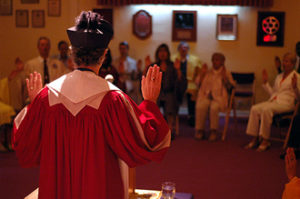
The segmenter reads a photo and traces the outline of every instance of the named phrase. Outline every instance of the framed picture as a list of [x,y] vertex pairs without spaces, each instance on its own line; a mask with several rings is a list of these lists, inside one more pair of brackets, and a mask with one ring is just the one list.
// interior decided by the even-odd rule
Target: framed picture
[[39,0],[21,0],[21,3],[24,4],[34,4],[39,3]]
[[48,16],[59,17],[61,14],[61,0],[48,0]]
[[45,15],[44,10],[32,10],[32,27],[37,28],[41,28],[45,26]]
[[148,12],[144,10],[139,10],[135,15],[134,13],[132,26],[133,34],[136,36],[141,39],[145,39],[149,37],[152,33],[152,17]]
[[29,10],[16,10],[16,27],[27,27],[29,26],[28,11]]
[[175,41],[196,41],[197,39],[196,34],[197,36],[197,12],[195,11],[173,11],[172,26],[172,40]]
[[260,46],[284,46],[284,33],[285,13],[283,12],[258,12],[257,31],[257,45]]
[[12,5],[13,7],[12,3],[12,0],[0,0],[0,15],[8,15],[6,16],[12,15]]
[[236,15],[217,15],[217,19],[216,38],[219,40],[236,40],[237,38],[237,26],[238,16]]
[[103,16],[103,18],[112,24],[113,27],[113,11],[112,9],[108,9],[104,8],[106,9],[93,9],[93,13],[94,12],[98,13]]

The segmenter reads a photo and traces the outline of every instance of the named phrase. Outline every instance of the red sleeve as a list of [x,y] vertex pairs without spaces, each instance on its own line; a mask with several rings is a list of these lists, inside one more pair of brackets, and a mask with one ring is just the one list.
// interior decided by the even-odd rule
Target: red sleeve
[[105,117],[104,128],[104,133],[108,143],[112,150],[124,161],[131,167],[134,167],[139,164],[144,164],[150,161],[160,161],[166,152],[170,144],[170,133],[168,125],[156,104],[150,101],[143,101],[138,107],[125,93],[112,91],[104,97],[100,108],[103,108]]
[[31,104],[26,107],[19,113],[14,122],[12,137],[12,145],[20,162],[21,166],[26,167],[37,166],[39,165],[41,150],[41,143],[42,137],[41,133],[42,131],[45,106],[43,104],[43,99],[47,93],[48,89],[44,88],[38,95]]

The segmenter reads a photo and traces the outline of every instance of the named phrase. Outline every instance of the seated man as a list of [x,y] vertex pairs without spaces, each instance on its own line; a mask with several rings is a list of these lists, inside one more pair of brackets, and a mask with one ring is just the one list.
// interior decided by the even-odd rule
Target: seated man
[[195,139],[202,139],[204,136],[205,122],[208,112],[210,117],[210,134],[209,141],[215,141],[217,137],[217,132],[219,120],[219,112],[225,110],[228,104],[228,90],[233,87],[235,83],[230,72],[226,70],[224,64],[225,60],[225,56],[221,53],[214,53],[212,56],[213,69],[207,70],[207,66],[204,64],[202,68],[200,73],[197,78],[196,81],[200,86],[196,103],[196,127]]
[[246,133],[249,135],[254,136],[250,143],[244,147],[247,148],[252,148],[258,145],[259,141],[258,136],[262,136],[262,141],[258,147],[257,151],[264,151],[270,147],[270,143],[268,140],[270,136],[270,130],[274,114],[278,114],[291,111],[295,108],[295,99],[298,92],[299,85],[299,75],[294,69],[296,61],[296,55],[291,53],[286,53],[283,58],[283,66],[284,72],[278,75],[275,80],[274,86],[272,89],[268,82],[268,75],[266,71],[267,70],[263,70],[263,87],[271,96],[268,101],[260,103],[255,105],[251,107]]

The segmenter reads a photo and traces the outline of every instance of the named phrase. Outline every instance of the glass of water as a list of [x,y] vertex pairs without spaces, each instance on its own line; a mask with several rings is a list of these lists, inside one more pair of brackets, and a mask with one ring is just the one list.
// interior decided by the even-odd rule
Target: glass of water
[[162,185],[162,199],[174,199],[175,195],[175,183],[171,182],[164,182]]

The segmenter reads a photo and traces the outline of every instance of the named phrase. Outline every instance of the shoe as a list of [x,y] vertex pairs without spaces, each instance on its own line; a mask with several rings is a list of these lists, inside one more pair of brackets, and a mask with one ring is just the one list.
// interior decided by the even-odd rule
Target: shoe
[[216,131],[211,131],[210,135],[208,140],[212,142],[216,141],[217,139],[217,135]]
[[247,149],[251,149],[257,147],[259,143],[258,139],[254,139],[248,143],[244,148]]
[[197,130],[194,136],[194,137],[196,140],[200,140],[204,139],[204,131],[200,130]]
[[270,148],[271,144],[271,143],[267,141],[263,141],[259,146],[257,149],[258,152],[262,152],[265,151]]

